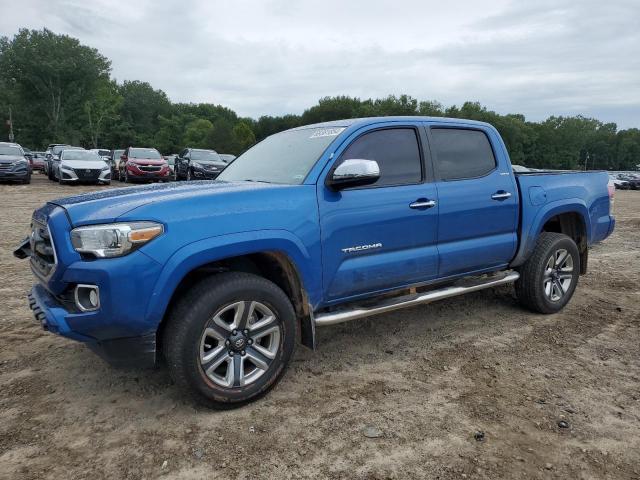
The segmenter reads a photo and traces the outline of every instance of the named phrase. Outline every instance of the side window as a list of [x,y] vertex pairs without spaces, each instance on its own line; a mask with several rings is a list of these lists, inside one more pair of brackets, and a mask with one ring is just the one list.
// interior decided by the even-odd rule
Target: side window
[[380,186],[410,184],[420,183],[422,176],[422,165],[418,141],[415,130],[411,128],[392,128],[394,129],[379,130],[364,134],[349,145],[342,155],[342,160],[353,159],[376,160],[380,168],[380,178],[373,186]]
[[431,132],[439,177],[443,180],[456,180],[480,177],[490,173],[496,166],[496,161],[489,140],[484,132],[477,130],[449,128],[432,128]]

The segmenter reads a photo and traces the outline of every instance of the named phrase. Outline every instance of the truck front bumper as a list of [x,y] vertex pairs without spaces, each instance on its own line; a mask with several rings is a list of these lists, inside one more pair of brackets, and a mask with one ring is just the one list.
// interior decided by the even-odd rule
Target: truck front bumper
[[102,340],[98,340],[75,331],[69,325],[70,317],[76,322],[81,319],[90,323],[103,314],[99,310],[90,312],[80,312],[74,311],[60,300],[51,294],[41,284],[35,284],[28,295],[29,305],[36,319],[44,330],[78,341],[86,343],[89,348],[113,366],[120,367],[153,367],[156,362],[156,337],[155,333],[140,336]]

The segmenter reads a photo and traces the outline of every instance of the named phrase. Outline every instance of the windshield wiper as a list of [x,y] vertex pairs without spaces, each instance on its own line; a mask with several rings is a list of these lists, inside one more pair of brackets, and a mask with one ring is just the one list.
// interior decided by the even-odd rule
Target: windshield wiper
[[249,182],[260,183],[271,184],[273,182],[270,182],[262,180],[248,179],[242,180],[244,181]]

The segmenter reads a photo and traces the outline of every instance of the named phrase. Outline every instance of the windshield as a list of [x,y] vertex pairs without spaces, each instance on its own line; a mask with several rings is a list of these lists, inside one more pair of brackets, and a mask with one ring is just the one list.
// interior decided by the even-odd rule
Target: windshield
[[226,163],[228,163],[232,161],[236,158],[234,155],[230,154],[220,154],[221,159]]
[[162,160],[160,153],[156,149],[142,148],[131,148],[129,151],[129,158],[152,159]]
[[0,155],[23,156],[23,154],[19,147],[13,146],[0,146]]
[[224,171],[218,176],[218,180],[233,181],[247,180],[263,182],[298,185],[302,183],[313,166],[325,150],[345,128],[312,128],[286,131],[268,137],[241,155],[226,167]]
[[218,154],[218,153],[212,150],[191,150],[191,159],[195,161],[206,163],[211,162],[222,162],[222,160]]
[[95,152],[84,150],[64,150],[61,155],[61,160],[65,161],[70,160],[96,161],[102,161],[101,157]]

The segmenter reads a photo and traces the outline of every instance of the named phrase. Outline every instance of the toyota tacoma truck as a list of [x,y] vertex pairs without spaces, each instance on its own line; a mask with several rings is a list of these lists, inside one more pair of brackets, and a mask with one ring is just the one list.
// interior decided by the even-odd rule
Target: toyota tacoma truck
[[177,386],[213,408],[229,408],[255,400],[272,388],[286,371],[297,343],[315,349],[317,328],[513,282],[519,303],[533,312],[551,315],[566,306],[587,268],[589,246],[606,238],[615,227],[606,172],[513,172],[505,144],[492,125],[467,120],[418,117],[387,117],[344,120],[300,127],[272,135],[242,154],[214,180],[105,190],[50,201],[33,213],[30,236],[14,251],[18,258],[28,258],[37,282],[29,294],[29,305],[45,330],[85,343],[114,365],[151,366],[163,357]]

